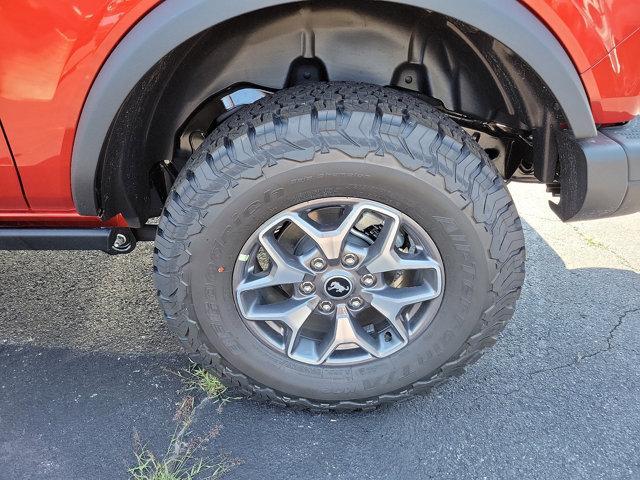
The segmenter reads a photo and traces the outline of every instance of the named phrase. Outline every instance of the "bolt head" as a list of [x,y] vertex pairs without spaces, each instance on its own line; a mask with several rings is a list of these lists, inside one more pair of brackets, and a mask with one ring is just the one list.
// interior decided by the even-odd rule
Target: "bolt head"
[[299,288],[300,292],[306,295],[312,294],[315,290],[315,286],[313,283],[309,282],[303,282],[300,286]]
[[366,274],[361,277],[361,284],[365,287],[371,287],[375,285],[377,280],[375,276],[371,274]]
[[364,300],[362,298],[358,297],[352,297],[348,302],[348,306],[352,309],[357,309],[355,310],[362,308],[364,304]]
[[130,242],[126,235],[122,234],[123,233],[118,233],[115,238],[112,247],[115,251],[124,252],[128,251],[131,246]]
[[355,254],[354,254],[349,253],[344,255],[342,261],[344,265],[348,267],[352,267],[356,265],[357,264],[359,259],[358,258]]
[[120,233],[116,235],[116,238],[114,244],[115,247],[121,247],[127,243],[127,239],[125,235]]
[[319,304],[319,309],[324,312],[327,313],[331,312],[333,310],[334,306],[332,302],[326,301],[324,301]]
[[316,271],[320,271],[324,269],[326,266],[326,262],[323,258],[317,257],[319,258],[314,258],[310,263],[311,268]]

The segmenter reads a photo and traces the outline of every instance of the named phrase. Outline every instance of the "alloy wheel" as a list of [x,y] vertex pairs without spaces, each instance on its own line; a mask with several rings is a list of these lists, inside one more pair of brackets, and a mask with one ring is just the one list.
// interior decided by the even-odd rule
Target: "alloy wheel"
[[238,257],[234,271],[234,290],[237,307],[250,330],[264,343],[293,359],[308,364],[353,364],[387,356],[405,347],[424,330],[437,311],[444,288],[444,271],[442,261],[435,244],[424,229],[410,218],[395,209],[377,202],[351,198],[327,198],[297,205],[277,215],[263,225],[249,238]]

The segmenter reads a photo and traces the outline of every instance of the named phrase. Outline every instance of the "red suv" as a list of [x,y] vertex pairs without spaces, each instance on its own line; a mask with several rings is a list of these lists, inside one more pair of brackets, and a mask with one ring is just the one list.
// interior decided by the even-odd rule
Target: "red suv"
[[423,392],[460,371],[491,345],[512,315],[523,282],[525,253],[521,223],[506,186],[506,181],[541,181],[558,200],[550,206],[562,220],[597,218],[640,211],[640,87],[640,4],[632,0],[577,2],[549,0],[244,1],[200,0],[1,0],[0,11],[0,249],[97,249],[113,254],[129,253],[138,241],[155,240],[154,277],[167,322],[191,357],[232,385],[265,400],[320,409],[367,409]]

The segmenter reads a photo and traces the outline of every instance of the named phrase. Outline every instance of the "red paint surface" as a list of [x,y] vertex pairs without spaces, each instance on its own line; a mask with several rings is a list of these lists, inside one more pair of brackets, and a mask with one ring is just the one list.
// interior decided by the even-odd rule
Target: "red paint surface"
[[[84,221],[75,212],[71,193],[70,178],[71,151],[81,110],[92,83],[109,54],[129,29],[161,0],[0,0],[0,113],[31,209],[26,214],[32,221],[53,222],[57,217],[61,222]],[[624,121],[639,113],[640,41],[640,3],[636,0],[521,0],[556,36],[569,54],[584,82],[596,122],[602,124]],[[13,221],[20,209],[27,207],[12,194],[13,202],[0,196],[0,222]],[[7,175],[7,184],[13,180],[15,190],[15,175]],[[13,217],[2,211],[9,208],[14,209]],[[0,173],[9,170],[7,165],[0,164]]]
[[583,73],[603,58],[620,43],[640,28],[640,3],[636,0],[521,0],[528,8],[546,24],[550,31],[554,34],[569,53],[579,73]]
[[20,185],[16,169],[8,146],[5,139],[1,124],[0,125],[0,212],[13,211],[26,211],[28,207],[25,201]]
[[640,2],[636,0],[521,0],[530,10],[540,18],[555,35],[568,52],[582,79],[589,98],[595,122],[599,124],[607,124],[625,122],[640,114]]
[[597,122],[602,124],[615,123],[627,121],[640,114],[640,32],[637,32],[620,44],[590,69],[583,73],[582,78],[589,93],[593,114]]
[[118,215],[108,220],[104,221],[98,217],[90,216],[81,216],[74,212],[68,213],[37,211],[21,212],[19,211],[1,212],[0,217],[2,226],[12,226],[16,227],[37,226],[64,227],[127,227],[128,225],[124,217]]
[[[88,92],[100,68],[117,43],[138,20],[160,0],[32,0],[26,1],[0,0],[0,113],[8,138],[13,150],[25,191],[35,218],[40,217],[47,221],[38,211],[59,212],[63,218],[75,213],[70,186],[70,168],[72,147],[79,117]],[[0,221],[5,221],[5,216],[0,214]]]

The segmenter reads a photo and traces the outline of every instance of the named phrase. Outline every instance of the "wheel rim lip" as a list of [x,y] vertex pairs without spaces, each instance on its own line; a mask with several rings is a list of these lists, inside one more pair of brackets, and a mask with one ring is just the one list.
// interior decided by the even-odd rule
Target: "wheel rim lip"
[[[418,307],[412,316],[422,309],[417,327],[411,330],[408,342],[384,357],[351,358],[345,361],[329,358],[322,365],[352,366],[378,360],[384,360],[388,356],[404,349],[427,330],[439,310],[445,293],[446,277],[445,266],[437,246],[425,229],[408,215],[395,208],[375,200],[358,197],[341,196],[320,198],[292,205],[282,210],[261,224],[250,236],[240,250],[234,266],[232,278],[233,297],[236,309],[246,328],[262,343],[290,360],[307,365],[318,365],[288,355],[284,334],[279,338],[275,331],[268,332],[262,327],[266,322],[276,327],[275,322],[267,322],[253,321],[245,318],[240,307],[237,287],[244,278],[244,270],[252,253],[261,247],[258,238],[261,232],[270,225],[276,226],[284,221],[288,213],[326,207],[352,205],[364,203],[374,211],[391,211],[400,216],[403,225],[409,224],[413,236],[417,233],[426,245],[421,245],[428,249],[430,258],[436,261],[440,269],[440,294],[434,299],[410,307]],[[351,291],[342,298],[333,298],[327,295],[319,300],[318,304],[327,299],[331,300],[338,304],[342,301],[346,304],[347,299],[354,295],[360,296],[360,281],[354,278],[350,282],[352,286]],[[327,264],[323,270],[314,275],[325,277],[330,273],[327,269],[332,267]],[[339,256],[336,273],[345,271]],[[322,280],[322,289],[316,288],[315,295],[320,290],[324,290],[324,283],[329,280]],[[336,304],[332,310],[335,312]]]

